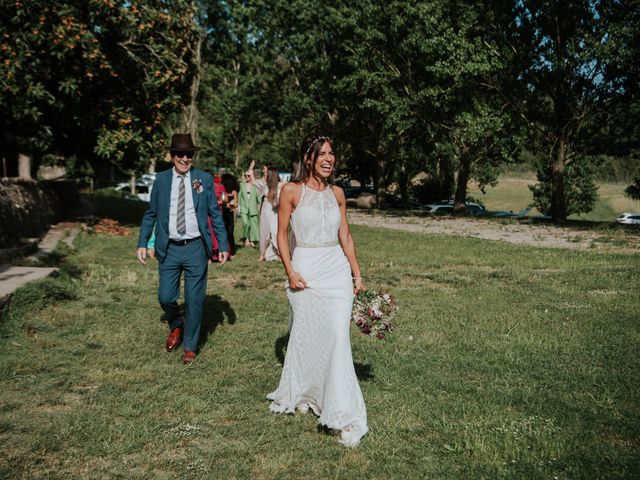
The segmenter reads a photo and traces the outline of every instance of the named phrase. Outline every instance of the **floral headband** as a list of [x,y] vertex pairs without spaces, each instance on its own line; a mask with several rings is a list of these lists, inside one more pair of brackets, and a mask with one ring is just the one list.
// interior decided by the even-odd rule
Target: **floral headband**
[[308,145],[304,156],[308,156],[309,153],[312,148],[317,141],[323,140],[331,142],[331,138],[323,136],[318,136],[313,139]]

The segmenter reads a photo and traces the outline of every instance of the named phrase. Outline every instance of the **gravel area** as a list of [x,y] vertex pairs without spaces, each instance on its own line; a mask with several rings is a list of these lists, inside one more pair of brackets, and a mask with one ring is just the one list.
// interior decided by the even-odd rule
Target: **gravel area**
[[552,224],[532,222],[528,220],[484,218],[416,216],[412,215],[402,216],[396,212],[390,213],[385,212],[356,210],[350,209],[348,213],[349,223],[356,225],[363,225],[424,233],[446,234],[541,247],[579,249],[598,249],[640,253],[640,228],[625,227],[614,224],[608,226],[556,226]]

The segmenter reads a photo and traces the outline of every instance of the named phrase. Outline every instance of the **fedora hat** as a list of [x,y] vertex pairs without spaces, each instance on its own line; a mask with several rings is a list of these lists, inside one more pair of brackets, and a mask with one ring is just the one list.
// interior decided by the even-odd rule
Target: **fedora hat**
[[200,149],[194,145],[192,138],[190,134],[174,134],[171,139],[170,151],[189,151],[194,152]]

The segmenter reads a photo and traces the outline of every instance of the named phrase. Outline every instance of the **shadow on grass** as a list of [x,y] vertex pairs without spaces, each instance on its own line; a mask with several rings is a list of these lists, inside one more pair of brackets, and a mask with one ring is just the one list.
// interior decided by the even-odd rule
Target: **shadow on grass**
[[287,346],[289,339],[289,334],[287,333],[277,339],[274,345],[275,355],[277,358],[279,363],[282,365],[284,364],[286,346]]
[[214,332],[218,325],[222,325],[226,318],[229,325],[235,324],[237,317],[235,312],[229,303],[218,295],[207,295],[204,302],[204,306],[201,327],[199,342],[199,347],[204,346],[208,340],[209,336]]
[[354,366],[357,377],[359,381],[368,381],[376,377],[371,373],[372,369],[371,365],[354,362]]
[[28,313],[40,310],[48,306],[60,303],[64,301],[73,301],[79,298],[77,285],[61,276],[57,278],[49,277],[37,281],[31,282],[15,290],[12,296],[3,309],[0,318],[0,323],[8,319],[19,321]]
[[69,260],[69,256],[67,254],[57,249],[42,260],[42,264],[51,267],[58,267],[61,274],[67,275],[72,278],[76,279],[80,278],[84,270],[82,267]]

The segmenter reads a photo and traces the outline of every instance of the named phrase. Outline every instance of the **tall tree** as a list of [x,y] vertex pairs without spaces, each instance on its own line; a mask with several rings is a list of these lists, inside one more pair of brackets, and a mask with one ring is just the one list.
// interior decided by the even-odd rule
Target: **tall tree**
[[250,159],[287,166],[296,157],[297,143],[315,124],[322,124],[327,117],[326,88],[322,88],[323,78],[328,70],[326,59],[336,58],[326,49],[336,45],[319,32],[323,29],[313,24],[326,25],[320,2],[312,2],[275,0],[247,2],[235,1],[205,1],[209,34],[205,56],[207,77],[204,87],[202,107],[206,117],[203,127],[205,153],[215,158],[216,163],[238,169],[247,165]]
[[164,129],[168,119],[188,103],[198,34],[194,1],[185,0],[169,2],[161,0],[92,0],[84,2],[68,0],[34,0],[27,2],[1,2],[0,7],[2,45],[0,49],[0,102],[3,106],[0,122],[3,132],[2,143],[31,151],[38,155],[49,153],[98,159],[115,164],[128,172],[144,171],[161,149],[166,136]]
[[435,128],[433,138],[439,157],[449,157],[449,163],[456,172],[454,203],[456,211],[464,211],[469,181],[476,180],[483,191],[485,186],[495,184],[502,164],[511,161],[518,149],[519,129],[510,110],[505,92],[511,92],[514,86],[511,65],[512,54],[504,37],[504,27],[511,17],[511,9],[503,2],[485,2],[481,4],[454,1],[444,3],[438,23],[442,39],[438,57],[432,68],[438,101],[433,111]]
[[438,189],[448,193],[455,188],[457,201],[463,208],[469,181],[473,178],[485,185],[496,180],[496,165],[508,159],[514,147],[508,129],[512,122],[502,92],[508,58],[504,42],[495,32],[500,30],[493,20],[498,14],[502,23],[505,12],[464,2],[425,1],[412,4],[393,0],[384,4],[369,0],[360,0],[355,7],[344,7],[342,18],[348,19],[335,29],[343,32],[341,38],[347,70],[337,83],[333,93],[340,99],[339,117],[347,132],[358,132],[356,142],[362,142],[362,148],[353,150],[368,152],[380,201],[390,180],[398,181],[401,187],[407,184],[409,178],[419,171],[427,169],[448,183],[457,175],[457,185],[443,185]]
[[534,149],[546,152],[546,160],[539,168],[538,176],[540,183],[532,189],[537,207],[558,222],[564,222],[570,214],[590,211],[596,199],[595,176],[597,165],[591,164],[589,154],[593,152],[593,132],[588,126],[609,123],[620,111],[615,100],[624,93],[623,75],[611,69],[616,60],[616,53],[627,49],[619,35],[619,27],[631,19],[612,13],[624,2],[583,0],[560,2],[544,0],[525,0],[514,3],[515,18],[511,28],[515,49],[519,52],[522,69],[521,78],[528,92],[522,113],[530,124]]

